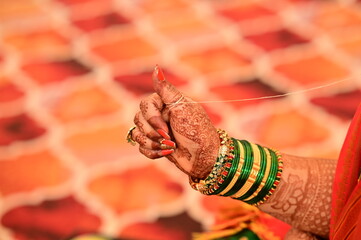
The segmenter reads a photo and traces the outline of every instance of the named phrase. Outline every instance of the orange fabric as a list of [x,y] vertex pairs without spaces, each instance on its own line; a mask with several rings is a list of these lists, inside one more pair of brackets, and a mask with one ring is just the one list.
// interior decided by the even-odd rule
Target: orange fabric
[[345,142],[342,148],[338,163],[333,187],[332,202],[331,225],[330,238],[335,240],[344,239],[359,239],[360,235],[355,233],[361,233],[361,224],[357,224],[361,218],[361,184],[358,180],[361,166],[361,104],[357,111],[347,134]]

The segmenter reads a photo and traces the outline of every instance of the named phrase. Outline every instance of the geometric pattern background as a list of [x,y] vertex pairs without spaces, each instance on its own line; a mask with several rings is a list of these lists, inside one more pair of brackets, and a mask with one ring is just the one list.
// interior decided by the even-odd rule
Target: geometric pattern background
[[[217,127],[227,130],[232,136],[276,148],[289,154],[330,158],[337,158],[350,121],[357,106],[361,101],[361,1],[275,0],[271,1],[227,0],[157,0],[0,0],[0,240],[36,240],[65,239],[78,234],[95,232],[114,237],[157,240],[188,240],[193,232],[200,232],[208,229],[223,206],[244,206],[241,202],[225,198],[204,196],[189,188],[187,177],[165,159],[149,160],[139,154],[138,149],[126,143],[125,136],[139,107],[140,100],[152,92],[151,74],[156,63],[164,69],[166,78],[189,96],[198,101],[220,101],[267,96],[302,90],[344,79],[348,80],[333,86],[301,94],[267,100],[236,102],[204,103],[204,107]],[[260,217],[281,240],[289,226],[262,213]]]

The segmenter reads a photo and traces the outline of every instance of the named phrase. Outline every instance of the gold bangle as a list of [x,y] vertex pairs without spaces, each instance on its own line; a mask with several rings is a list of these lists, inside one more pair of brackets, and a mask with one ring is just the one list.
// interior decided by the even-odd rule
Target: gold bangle
[[261,204],[262,204],[267,201],[270,196],[274,193],[276,188],[280,182],[281,178],[280,180],[283,170],[283,165],[282,156],[279,152],[278,150],[270,149],[267,150],[270,151],[270,150],[274,151],[277,157],[277,161],[278,167],[277,171],[276,180],[274,181],[270,190],[264,197],[263,199],[258,202],[252,205],[257,206],[258,206]]
[[265,174],[259,186],[255,192],[248,198],[243,200],[244,201],[248,201],[258,195],[258,194],[263,188],[268,178],[270,172],[271,164],[271,157],[268,149],[267,148],[263,148],[266,154],[266,167]]
[[252,186],[254,183],[260,170],[260,153],[258,150],[257,152],[258,148],[255,144],[250,143],[251,146],[254,154],[253,155],[253,163],[251,172],[245,184],[238,192],[233,195],[232,194],[232,198],[238,198],[245,194]]

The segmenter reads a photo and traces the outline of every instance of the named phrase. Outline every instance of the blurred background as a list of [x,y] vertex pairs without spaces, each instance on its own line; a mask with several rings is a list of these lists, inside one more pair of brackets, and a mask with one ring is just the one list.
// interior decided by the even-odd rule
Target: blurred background
[[[265,1],[231,0],[0,0],[0,240],[41,240],[64,239],[83,233],[98,233],[115,238],[127,238],[145,240],[189,240],[192,233],[206,231],[225,206],[244,207],[245,214],[256,211],[244,206],[241,202],[225,198],[203,196],[189,187],[187,177],[164,159],[154,160],[145,159],[136,148],[125,142],[126,133],[133,124],[133,116],[138,110],[140,100],[152,92],[151,74],[156,63],[163,68],[166,78],[189,96],[199,101],[244,99],[293,92],[347,79],[338,84],[306,93],[261,101],[211,103],[203,104],[216,127],[226,129],[232,136],[269,146],[294,155],[337,158],[350,121],[361,98],[361,1],[281,0]],[[252,220],[276,239],[282,239],[289,226],[257,211]]]

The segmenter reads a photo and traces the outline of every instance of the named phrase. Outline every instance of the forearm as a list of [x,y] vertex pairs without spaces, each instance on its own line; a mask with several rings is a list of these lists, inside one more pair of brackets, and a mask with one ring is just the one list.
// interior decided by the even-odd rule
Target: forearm
[[287,233],[284,239],[285,240],[320,240],[321,238],[310,233],[309,232],[305,232],[301,230],[295,228],[291,228]]
[[266,202],[259,206],[261,210],[289,224],[298,229],[315,234],[322,237],[327,237],[329,233],[329,228],[331,205],[331,198],[332,186],[336,165],[336,160],[305,158],[282,154],[283,161],[284,165],[283,172],[280,183],[271,197]]
[[285,154],[279,154],[273,150],[242,140],[231,139],[225,134],[220,134],[222,142],[220,153],[211,172],[206,179],[199,181],[192,182],[190,185],[204,194],[227,196],[244,201],[250,204],[258,205],[261,210],[273,216],[290,224],[298,230],[324,237],[328,237],[329,231],[331,200],[332,186],[336,163],[334,160],[298,157]]

